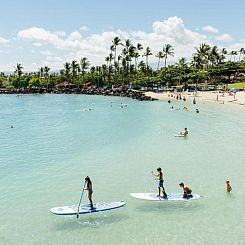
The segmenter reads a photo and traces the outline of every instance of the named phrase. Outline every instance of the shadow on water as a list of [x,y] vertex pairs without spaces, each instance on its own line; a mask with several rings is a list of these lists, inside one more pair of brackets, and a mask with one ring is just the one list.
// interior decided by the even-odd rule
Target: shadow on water
[[58,231],[72,230],[84,228],[95,228],[97,229],[105,225],[113,224],[121,222],[129,218],[127,215],[120,215],[116,214],[112,215],[102,214],[89,214],[85,215],[80,215],[78,219],[74,216],[70,217],[66,217],[54,225],[53,230]]
[[192,212],[203,209],[203,204],[197,201],[193,201],[191,202],[187,201],[185,202],[168,202],[162,203],[164,202],[158,203],[154,202],[150,203],[142,203],[142,204],[137,206],[136,209],[136,211],[140,212],[149,213],[165,212],[169,214],[174,213],[172,214],[176,215],[176,213],[181,213],[185,212],[187,213]]

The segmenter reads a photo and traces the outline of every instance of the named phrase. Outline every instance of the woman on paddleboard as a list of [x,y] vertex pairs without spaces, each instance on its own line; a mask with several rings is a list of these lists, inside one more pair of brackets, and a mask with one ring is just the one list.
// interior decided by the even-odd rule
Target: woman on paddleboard
[[167,193],[166,195],[165,189],[163,185],[164,182],[163,175],[161,168],[159,168],[161,167],[157,168],[157,173],[155,174],[153,174],[153,172],[151,173],[157,177],[159,181],[158,188],[159,192],[158,197],[160,197],[161,191],[161,187],[162,189],[164,199],[165,198],[167,198]]
[[93,205],[92,196],[93,192],[91,179],[89,177],[88,175],[85,179],[87,187],[83,190],[87,190],[88,192],[88,197],[90,204],[91,209],[93,209]]

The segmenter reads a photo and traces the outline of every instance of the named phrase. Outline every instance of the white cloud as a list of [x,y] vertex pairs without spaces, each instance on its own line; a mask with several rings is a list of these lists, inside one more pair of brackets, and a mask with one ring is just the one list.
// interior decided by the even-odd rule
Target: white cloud
[[[45,56],[45,59],[40,62],[38,66],[47,65],[54,69],[61,69],[64,63],[75,59],[79,61],[83,56],[87,56],[92,65],[99,65],[105,62],[105,57],[110,53],[109,48],[112,43],[112,39],[117,35],[124,42],[126,38],[131,40],[133,44],[141,43],[145,49],[148,45],[150,47],[154,55],[148,58],[151,64],[157,64],[157,59],[155,55],[158,51],[162,50],[163,45],[168,43],[172,45],[175,53],[174,57],[169,57],[168,61],[169,63],[176,62],[181,57],[185,57],[189,59],[197,46],[204,42],[212,45],[213,36],[204,35],[197,31],[193,31],[185,27],[184,23],[182,19],[175,16],[162,21],[155,21],[152,25],[152,31],[148,32],[141,30],[128,31],[124,30],[115,30],[92,34],[85,37],[80,32],[88,29],[83,26],[80,30],[69,33],[66,33],[61,31],[52,32],[43,28],[33,27],[19,31],[17,36],[19,41],[23,42],[27,40],[31,41],[36,48],[47,46],[52,49],[52,53],[49,51],[43,51],[39,50],[39,52]],[[214,38],[219,41],[227,42],[233,40],[229,34],[223,34]],[[217,29],[211,26],[207,26],[206,31],[213,32],[217,30]],[[122,48],[123,47],[118,47],[118,53]],[[33,62],[35,62],[35,58],[33,55]],[[141,57],[140,59],[146,59]]]
[[55,31],[54,33],[61,37],[65,37],[67,35],[66,32],[62,31]]
[[81,31],[85,31],[85,32],[89,30],[90,29],[86,26],[81,26],[80,29]]
[[218,36],[216,36],[216,40],[225,42],[229,42],[233,40],[231,36],[229,34],[225,33],[225,34]]
[[47,50],[48,51],[40,51],[41,54],[45,56],[51,56],[55,55],[51,52]]
[[210,33],[217,33],[220,31],[218,29],[210,25],[208,25],[203,27],[202,26],[202,30],[203,30]]
[[2,37],[0,37],[0,44],[4,44],[9,42],[10,41]]
[[33,43],[34,46],[39,47],[43,46],[43,44],[41,43]]

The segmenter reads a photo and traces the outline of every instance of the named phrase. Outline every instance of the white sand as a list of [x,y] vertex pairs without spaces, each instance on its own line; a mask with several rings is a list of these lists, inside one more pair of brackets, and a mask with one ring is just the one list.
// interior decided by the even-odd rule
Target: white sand
[[211,102],[222,104],[224,104],[245,105],[245,92],[238,92],[235,94],[229,94],[227,91],[226,93],[215,91],[211,91],[213,92],[197,92],[199,93],[183,92],[179,93],[175,92],[174,93],[170,92],[157,93],[151,92],[145,92],[145,95],[150,96],[154,98],[156,98],[160,100],[176,100],[176,95],[181,95],[182,99],[185,97],[187,101],[191,101],[195,98],[196,102],[200,101]]

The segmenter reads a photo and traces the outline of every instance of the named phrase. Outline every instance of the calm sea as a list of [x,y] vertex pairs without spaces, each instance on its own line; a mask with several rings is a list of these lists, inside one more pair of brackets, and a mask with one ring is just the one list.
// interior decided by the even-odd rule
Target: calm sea
[[[0,224],[0,244],[8,245],[29,244],[158,244],[245,244],[245,214],[244,210],[245,194],[245,107],[238,106],[199,103],[195,106],[187,102],[173,102],[174,108],[182,108],[185,104],[189,109],[189,113],[182,110],[170,110],[168,103],[162,101],[150,102],[140,102],[123,98],[77,95],[0,95],[0,205],[1,209]],[[48,210],[53,207],[78,204],[83,179],[88,174],[93,181],[95,202],[124,200],[127,204],[124,208],[102,213],[81,215],[78,220],[74,217],[64,217],[52,215]],[[134,199],[129,196],[130,192],[155,192],[157,184],[150,172],[159,166],[163,168],[165,176],[165,184],[167,192],[181,192],[178,183],[183,181],[192,188],[193,192],[202,195],[200,199],[189,202],[171,203],[148,202]],[[190,134],[187,140],[173,136],[186,126]],[[225,188],[225,182],[228,178],[231,182],[233,193],[228,195]],[[195,108],[200,109],[200,114],[195,114]],[[87,202],[86,194],[82,202]],[[121,103],[128,105],[121,108]]]

